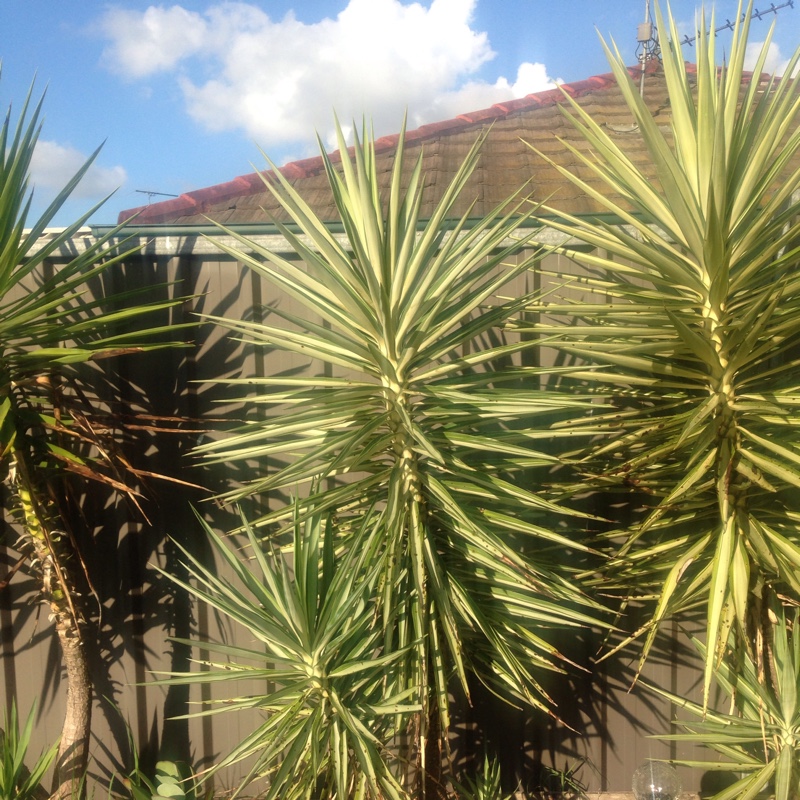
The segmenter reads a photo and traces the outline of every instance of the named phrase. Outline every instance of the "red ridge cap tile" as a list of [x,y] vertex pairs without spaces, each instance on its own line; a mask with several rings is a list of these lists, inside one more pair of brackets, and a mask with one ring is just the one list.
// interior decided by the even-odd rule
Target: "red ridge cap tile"
[[454,130],[462,129],[464,126],[463,122],[455,118],[425,124],[414,130],[408,132],[406,135],[406,141],[417,141],[432,137],[442,133]]
[[376,151],[381,152],[389,149],[393,149],[398,143],[400,138],[400,134],[388,134],[390,135],[385,135],[375,140],[375,145]]
[[198,205],[197,201],[188,194],[184,194],[180,197],[123,211],[119,214],[118,222],[124,222],[136,216],[135,224],[141,224],[156,223],[166,221],[176,216],[184,214],[190,209],[195,209]]
[[235,181],[245,187],[248,193],[253,193],[261,190],[264,186],[262,175],[266,174],[266,170],[265,172],[250,173],[246,175],[238,176]]
[[460,115],[456,118],[463,121],[468,125],[496,119],[506,112],[498,105],[466,114]]
[[293,162],[286,165],[280,169],[281,174],[289,180],[305,177],[307,173],[306,167],[299,162]]

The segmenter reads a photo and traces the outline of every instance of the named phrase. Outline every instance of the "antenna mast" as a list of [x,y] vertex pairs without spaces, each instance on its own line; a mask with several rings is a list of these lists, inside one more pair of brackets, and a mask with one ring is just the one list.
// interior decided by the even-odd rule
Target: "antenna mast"
[[651,18],[651,0],[645,0],[645,21],[639,25],[637,31],[637,47],[636,56],[641,66],[640,81],[640,94],[644,94],[644,84],[647,65],[651,60],[660,59],[661,51],[656,27]]
[[[785,8],[794,8],[794,0],[787,0],[779,4],[771,3],[769,8],[762,10],[756,8],[751,12],[750,20],[756,19],[761,20],[763,16],[773,13],[777,16],[778,11]],[[724,30],[733,30],[737,22],[727,19],[725,23],[717,27],[714,31],[715,35]],[[691,36],[686,35],[679,44],[692,46],[698,36]],[[743,12],[738,21],[743,22],[747,15]]]
[[138,190],[138,189],[134,192],[145,194],[148,196],[148,206],[151,202],[153,197],[157,196],[172,197],[178,197],[179,195],[155,191],[145,190]]

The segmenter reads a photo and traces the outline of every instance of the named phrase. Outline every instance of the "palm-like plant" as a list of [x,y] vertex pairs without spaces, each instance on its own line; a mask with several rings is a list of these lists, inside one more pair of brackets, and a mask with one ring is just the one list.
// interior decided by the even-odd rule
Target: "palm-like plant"
[[466,775],[463,783],[456,783],[456,796],[463,800],[509,800],[513,795],[504,793],[502,787],[500,766],[498,762],[490,760],[485,754],[481,771],[477,773],[474,779]]
[[32,707],[21,730],[16,705],[12,703],[11,709],[6,711],[3,718],[3,727],[0,733],[0,799],[5,800],[37,800],[47,793],[42,789],[41,783],[57,757],[58,741],[39,755],[31,769],[26,763],[26,759],[31,757],[30,748],[36,713],[36,705]]
[[739,18],[725,67],[717,67],[713,15],[708,29],[703,14],[697,40],[696,86],[687,75],[674,22],[657,10],[658,25],[665,35],[663,69],[670,96],[671,131],[658,127],[618,55],[607,49],[611,65],[649,154],[657,180],[645,176],[603,129],[575,104],[567,115],[591,146],[591,153],[574,153],[622,204],[562,169],[562,173],[620,219],[620,226],[557,214],[552,226],[597,249],[572,256],[591,270],[586,285],[609,300],[584,309],[576,301],[548,304],[546,312],[569,316],[573,324],[536,327],[553,338],[550,344],[589,366],[568,378],[603,395],[615,408],[567,423],[570,434],[601,437],[575,456],[582,470],[572,490],[635,487],[649,508],[632,528],[610,534],[618,545],[611,566],[625,596],[656,599],[652,618],[637,635],[645,632],[644,659],[663,620],[698,606],[706,610],[708,643],[704,682],[706,701],[714,668],[733,630],[741,643],[756,642],[756,658],[763,657],[757,624],[762,597],[780,586],[797,597],[800,592],[800,536],[797,528],[800,475],[798,348],[800,341],[800,286],[797,231],[800,140],[795,53],[782,80],[761,76],[770,40],[765,43],[751,77],[743,71],[752,3]]
[[337,552],[336,521],[315,516],[294,523],[291,559],[276,549],[265,553],[251,526],[245,525],[254,561],[252,569],[203,522],[220,562],[229,566],[235,581],[207,568],[184,550],[192,584],[167,576],[212,608],[244,627],[261,646],[257,649],[214,643],[204,643],[204,648],[225,658],[224,662],[210,664],[210,671],[173,676],[168,683],[233,683],[243,680],[263,680],[264,687],[277,686],[272,692],[223,700],[211,713],[255,708],[266,713],[264,721],[208,773],[252,757],[250,773],[239,785],[237,794],[255,777],[269,777],[266,799],[300,800],[316,789],[331,797],[387,797],[396,800],[405,795],[392,768],[398,753],[385,745],[420,706],[408,703],[408,691],[398,696],[387,694],[386,671],[403,653],[383,651],[383,636],[372,603],[380,573],[380,554],[373,552],[379,540],[370,529],[381,526],[381,514],[367,514],[348,536],[348,549]]
[[[713,800],[749,800],[762,795],[767,787],[771,788],[770,796],[778,800],[794,800],[800,784],[800,626],[800,613],[796,607],[789,614],[780,604],[771,603],[768,610],[771,659],[767,665],[759,665],[745,652],[730,655],[719,666],[715,679],[731,703],[729,713],[704,710],[702,706],[671,694],[658,687],[650,688],[692,714],[694,719],[679,719],[678,723],[686,732],[662,738],[680,742],[702,743],[717,753],[717,759],[702,761],[679,761],[692,768],[738,774],[740,778],[715,794]],[[705,646],[695,641],[701,655],[705,655]]]
[[[530,471],[554,460],[536,449],[535,421],[580,400],[553,397],[520,385],[521,371],[510,358],[531,342],[489,342],[507,320],[531,301],[529,295],[502,302],[495,296],[529,266],[526,258],[511,266],[504,262],[522,250],[526,241],[511,236],[524,217],[515,201],[473,224],[466,215],[447,222],[478,158],[480,142],[476,143],[428,220],[419,220],[424,181],[420,159],[405,174],[403,139],[399,141],[384,204],[372,140],[357,138],[350,157],[340,131],[341,169],[323,152],[324,164],[346,237],[335,237],[277,170],[265,182],[297,227],[277,226],[304,263],[300,265],[228,230],[241,244],[228,252],[300,303],[308,315],[295,316],[274,308],[289,326],[218,320],[252,343],[289,350],[331,365],[329,376],[252,378],[240,382],[259,391],[253,402],[277,410],[201,450],[209,460],[223,462],[282,457],[285,465],[225,495],[228,500],[315,483],[300,503],[302,513],[334,511],[347,517],[377,503],[386,508],[365,547],[381,556],[381,574],[375,599],[382,622],[384,652],[404,654],[386,673],[395,695],[412,689],[423,710],[416,729],[420,774],[424,774],[427,742],[430,781],[437,775],[449,723],[448,688],[453,675],[468,693],[468,671],[540,708],[549,703],[536,678],[537,669],[557,669],[560,657],[541,631],[553,626],[578,626],[590,621],[591,605],[553,564],[553,554],[582,547],[542,524],[542,515],[560,512],[538,495]],[[288,513],[279,510],[258,521],[263,525]]]
[[120,333],[121,328],[145,314],[173,304],[141,304],[133,292],[102,298],[92,296],[91,285],[108,267],[125,256],[109,243],[116,231],[94,243],[64,266],[50,269],[45,262],[59,252],[96,209],[92,209],[68,228],[41,239],[46,227],[93,162],[91,158],[29,229],[25,228],[31,201],[28,184],[30,165],[40,129],[41,101],[31,110],[29,94],[15,126],[9,112],[0,131],[0,467],[12,494],[11,509],[22,527],[22,547],[29,552],[54,619],[67,673],[67,712],[56,765],[54,797],[73,797],[81,788],[86,762],[91,710],[91,688],[84,644],[84,618],[75,591],[80,560],[72,548],[64,504],[66,477],[91,480],[134,497],[124,474],[124,460],[117,460],[102,431],[114,430],[105,425],[91,425],[92,370],[89,362],[152,347],[163,330],[156,328],[131,334]]

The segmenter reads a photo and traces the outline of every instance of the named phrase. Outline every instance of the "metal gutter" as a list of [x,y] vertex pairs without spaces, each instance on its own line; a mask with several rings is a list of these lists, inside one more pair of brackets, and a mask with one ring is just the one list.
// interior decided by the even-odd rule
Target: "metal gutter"
[[[263,237],[282,236],[279,227],[273,223],[233,223],[222,226],[206,223],[193,224],[169,223],[158,223],[138,225],[134,222],[122,226],[119,232],[120,238],[133,236],[146,237],[223,237],[228,236],[227,230],[243,236]],[[574,218],[614,225],[622,224],[622,220],[617,216],[610,213],[572,214]],[[558,220],[558,215],[543,215],[521,221],[519,225],[520,229],[546,228],[548,220]],[[93,235],[99,238],[110,233],[120,226],[112,224],[90,224],[90,228]],[[327,229],[334,235],[341,235],[345,233],[343,224],[339,220],[325,223]],[[452,219],[441,222],[444,229],[453,229],[459,224],[459,220]],[[300,228],[294,223],[286,223],[285,227],[293,233],[302,234]],[[478,222],[483,218],[475,217],[467,220],[467,229]],[[427,224],[428,220],[420,220],[417,224],[417,229],[422,230]]]

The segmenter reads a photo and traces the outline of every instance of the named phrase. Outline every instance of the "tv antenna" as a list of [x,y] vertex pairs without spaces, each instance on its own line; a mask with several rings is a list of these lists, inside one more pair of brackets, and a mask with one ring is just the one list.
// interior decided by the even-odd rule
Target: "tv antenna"
[[134,190],[138,193],[146,194],[148,197],[148,205],[150,204],[154,196],[179,197],[179,195],[147,190]]
[[[795,0],[786,0],[780,4],[771,3],[769,8],[761,10],[755,7],[750,16],[750,20],[755,19],[761,20],[765,15],[774,14],[777,16],[778,11],[787,8],[794,8],[794,4]],[[742,13],[741,17],[735,21],[727,19],[725,23],[717,27],[714,31],[715,35],[724,30],[733,30],[736,24],[744,21],[746,17],[746,13]],[[681,40],[680,44],[692,46],[697,39],[696,35],[691,37],[687,35]]]
[[640,94],[644,94],[644,83],[647,66],[650,61],[660,60],[661,51],[658,36],[658,32],[651,16],[651,0],[645,0],[645,20],[637,27],[637,45],[636,56],[641,66],[640,83]]

